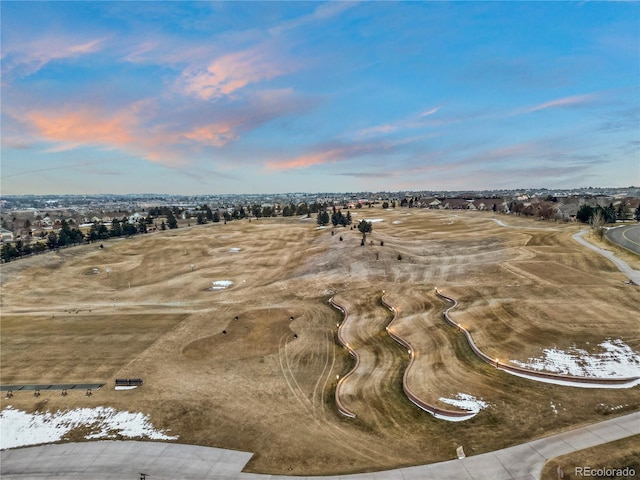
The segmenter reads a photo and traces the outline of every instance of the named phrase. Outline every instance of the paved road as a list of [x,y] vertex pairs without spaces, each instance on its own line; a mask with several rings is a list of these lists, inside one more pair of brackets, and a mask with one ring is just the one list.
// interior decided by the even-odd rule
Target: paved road
[[640,225],[632,225],[630,226],[618,227],[609,229],[604,235],[611,241],[639,255],[640,255]]
[[[139,480],[141,472],[148,474],[147,480],[182,480],[199,479],[222,480],[302,480],[308,477],[266,475],[243,473],[242,470],[251,457],[251,453],[171,443],[119,441],[61,444],[1,451],[0,477],[5,480],[46,479],[95,479]],[[634,413],[505,449],[480,455],[433,464],[372,473],[308,478],[315,480],[447,480],[539,480],[545,460],[640,433],[640,411]]]

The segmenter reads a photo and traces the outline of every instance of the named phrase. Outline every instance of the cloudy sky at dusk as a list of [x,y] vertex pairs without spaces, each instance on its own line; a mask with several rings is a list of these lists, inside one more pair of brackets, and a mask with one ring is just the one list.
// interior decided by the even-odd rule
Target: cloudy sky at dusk
[[1,2],[2,103],[1,193],[242,193],[354,191],[445,190],[538,187],[627,186],[640,184],[640,3],[562,2],[361,2],[194,2]]

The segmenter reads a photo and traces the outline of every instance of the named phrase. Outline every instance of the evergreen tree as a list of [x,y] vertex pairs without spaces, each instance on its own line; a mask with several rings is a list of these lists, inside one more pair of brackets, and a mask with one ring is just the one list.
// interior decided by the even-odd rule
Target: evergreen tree
[[135,225],[128,222],[124,222],[122,226],[122,234],[127,237],[135,235],[138,233],[138,229]]
[[604,208],[603,211],[604,216],[606,224],[607,223],[615,223],[617,218],[616,215],[616,210],[612,203],[610,203],[610,205]]
[[54,232],[50,232],[47,237],[47,247],[52,250],[56,248],[58,245],[58,237],[56,233]]
[[8,262],[15,258],[16,258],[20,255],[14,245],[9,243],[4,243],[0,251],[0,257],[6,262]]
[[622,201],[619,205],[616,211],[616,215],[618,219],[622,220],[626,220],[628,218],[629,214],[629,208],[628,204],[624,201]]
[[365,220],[361,220],[358,225],[358,229],[365,237],[367,233],[368,233],[372,232],[373,228],[372,223]]
[[109,238],[109,232],[106,226],[102,224],[101,223],[98,227],[98,238],[101,239],[105,239]]
[[209,206],[205,204],[204,206],[205,210],[206,219],[213,222],[214,216]]
[[[593,213],[593,209],[590,205],[584,204],[579,207],[579,208],[576,215],[576,219],[581,222],[584,223],[589,223],[590,220],[594,212]],[[510,209],[513,211],[512,207]]]
[[214,213],[213,211],[212,220],[215,223],[219,223],[221,219],[218,211],[216,210]]
[[169,210],[167,213],[167,225],[169,229],[174,229],[178,228],[178,224],[176,218],[173,213]]
[[328,212],[326,210],[320,211],[317,216],[317,224],[323,226],[324,226],[328,224],[330,220]]
[[112,221],[111,225],[111,229],[109,233],[111,237],[118,237],[122,235],[122,230],[120,222],[118,219],[114,218]]
[[260,205],[254,204],[251,208],[251,212],[253,216],[257,218],[261,218],[263,215],[262,211],[262,207]]

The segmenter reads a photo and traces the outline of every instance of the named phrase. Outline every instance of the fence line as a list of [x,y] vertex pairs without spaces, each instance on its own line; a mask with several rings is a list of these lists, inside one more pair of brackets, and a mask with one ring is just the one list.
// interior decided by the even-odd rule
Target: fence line
[[343,321],[338,325],[337,335],[339,343],[356,359],[356,364],[350,371],[338,380],[335,392],[335,399],[337,407],[340,413],[351,418],[356,418],[356,415],[344,406],[340,398],[340,390],[343,383],[358,367],[360,362],[360,358],[356,351],[350,348],[347,342],[343,339],[342,330],[348,318],[348,313],[345,307],[339,304],[331,297],[329,301],[331,305],[343,313]]
[[410,401],[423,410],[431,413],[434,417],[457,421],[469,419],[476,415],[477,412],[444,409],[437,407],[422,400],[413,392],[409,386],[407,381],[409,372],[415,360],[415,355],[414,350],[410,343],[396,334],[390,329],[398,317],[398,313],[396,309],[387,302],[383,293],[381,300],[384,306],[394,313],[393,319],[389,323],[386,329],[389,335],[397,342],[407,348],[410,355],[410,362],[404,372],[403,379],[403,389],[405,394]]
[[454,304],[446,310],[443,315],[446,322],[464,334],[471,349],[481,360],[497,368],[519,376],[533,380],[542,381],[556,381],[573,386],[587,388],[627,388],[635,384],[640,381],[640,377],[623,377],[613,378],[591,377],[581,377],[569,375],[542,372],[500,362],[497,358],[493,358],[480,350],[475,343],[469,331],[450,318],[449,312],[457,306],[458,302],[453,298],[442,293],[436,288],[436,294]]

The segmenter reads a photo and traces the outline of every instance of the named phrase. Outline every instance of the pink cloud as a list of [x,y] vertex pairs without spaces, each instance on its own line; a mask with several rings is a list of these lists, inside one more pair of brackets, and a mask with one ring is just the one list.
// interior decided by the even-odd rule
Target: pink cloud
[[234,129],[234,125],[222,123],[216,123],[197,128],[184,134],[184,137],[202,144],[213,146],[220,147],[238,138],[238,136]]
[[342,144],[337,145],[333,144],[329,144],[322,147],[315,152],[303,155],[287,160],[277,160],[265,162],[268,171],[281,170],[303,169],[316,165],[346,161],[367,155],[371,153],[382,154],[380,153],[391,151],[395,148],[412,141],[404,139],[394,142],[381,142]]
[[24,116],[32,130],[42,139],[57,143],[45,152],[58,152],[86,146],[96,146],[109,149],[123,149],[142,156],[152,162],[173,166],[183,165],[187,162],[180,156],[173,154],[170,147],[178,138],[177,134],[167,131],[152,131],[140,127],[138,115],[140,104],[135,104],[131,107],[111,114],[89,108],[63,112],[53,111],[31,111]]
[[337,161],[343,157],[346,153],[345,149],[337,148],[318,153],[302,155],[290,160],[278,161],[270,161],[266,163],[267,169],[271,171],[278,170],[286,170],[306,168],[315,165],[328,163]]
[[270,79],[287,72],[265,49],[255,48],[221,56],[204,68],[197,66],[186,69],[182,74],[181,81],[187,94],[195,96],[205,100],[226,96],[250,84]]
[[124,116],[118,115],[108,118],[101,114],[84,110],[66,113],[50,112],[32,112],[26,115],[30,123],[41,136],[51,141],[75,144],[96,144],[118,146],[130,145],[134,141],[130,131],[133,120]]

